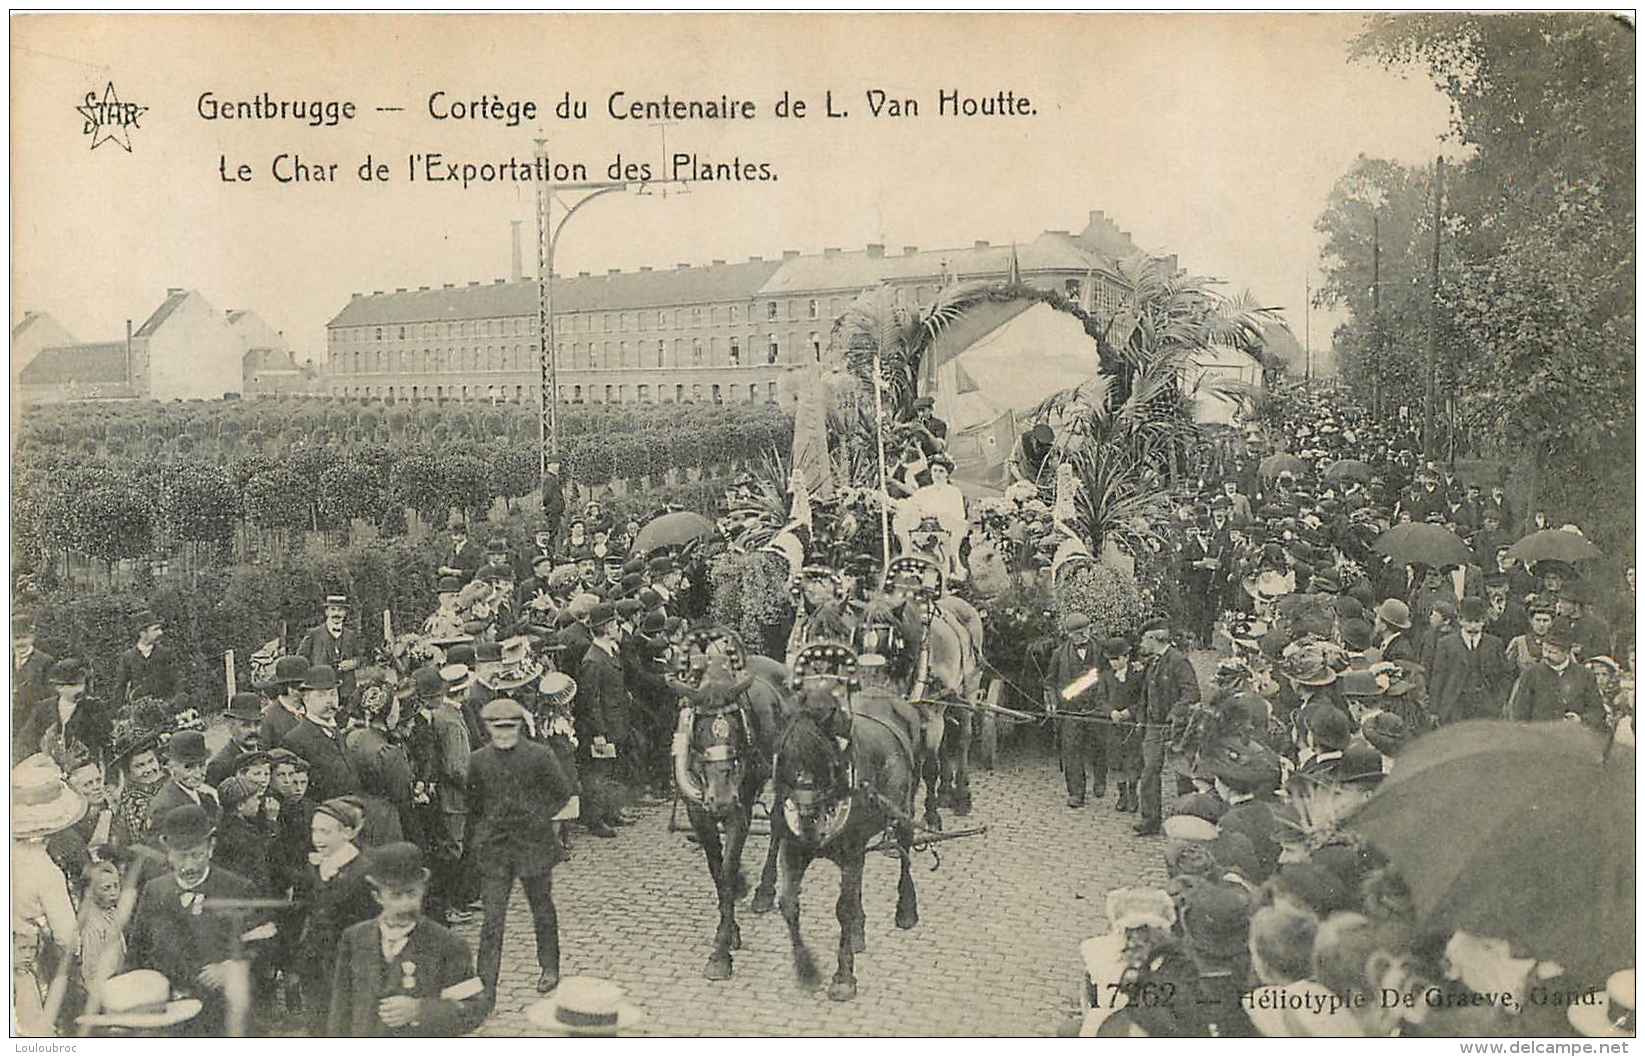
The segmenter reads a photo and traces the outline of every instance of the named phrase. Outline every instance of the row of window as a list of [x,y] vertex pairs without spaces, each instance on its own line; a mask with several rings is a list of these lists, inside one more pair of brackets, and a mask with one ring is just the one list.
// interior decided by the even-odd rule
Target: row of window
[[[672,364],[668,360],[668,343],[662,339],[639,342],[557,342],[558,365],[567,369],[691,366],[745,366],[761,361],[773,365],[781,360],[782,347],[777,333],[770,332],[761,340],[757,334],[727,338],[723,360],[720,337],[674,339]],[[537,366],[537,345],[524,345],[411,350],[335,350],[332,359],[336,373],[425,373],[528,370]],[[811,332],[804,347],[816,363],[822,359],[823,339],[819,332]],[[788,333],[789,350],[799,347],[798,332]]]
[[[607,384],[602,387],[591,385],[580,385],[564,385],[557,388],[561,403],[627,403],[632,401],[642,403],[701,403],[706,399],[715,405],[739,401],[753,403],[761,399],[762,387],[757,383],[721,385],[685,384],[676,383],[672,386],[643,384]],[[536,402],[537,388],[521,385],[435,386],[337,386],[331,394],[342,397],[383,399],[390,403],[421,400],[523,404]],[[772,404],[778,400],[778,383],[773,379],[764,384],[764,399]]]
[[[788,321],[823,319],[824,304],[820,298],[758,301],[742,304],[640,311],[566,313],[556,315],[556,329],[567,334],[645,331],[653,318],[656,330],[713,327],[759,321],[776,322],[782,318],[784,303]],[[496,319],[398,324],[370,327],[335,328],[331,332],[331,342],[344,344],[391,341],[456,339],[535,335],[539,322],[537,315]],[[1094,308],[1106,314],[1119,309],[1123,292],[1110,282],[1095,281]],[[1073,301],[1083,305],[1083,279],[1064,279],[1064,295]],[[937,287],[917,284],[913,289],[915,306],[929,306]],[[832,296],[826,300],[827,319],[838,319],[851,299]],[[908,286],[895,288],[896,305],[905,307]]]

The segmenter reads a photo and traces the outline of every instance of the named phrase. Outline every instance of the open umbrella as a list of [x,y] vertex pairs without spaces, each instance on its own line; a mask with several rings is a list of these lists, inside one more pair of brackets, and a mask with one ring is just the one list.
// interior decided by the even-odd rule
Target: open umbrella
[[647,554],[655,550],[673,546],[681,546],[694,540],[713,535],[716,530],[714,523],[703,515],[690,511],[679,511],[663,515],[645,524],[637,534],[633,549],[640,554]]
[[1473,720],[1448,726],[1412,741],[1376,794],[1345,821],[1383,851],[1408,882],[1423,924],[1508,940],[1520,954],[1556,962],[1573,972],[1598,974],[1633,965],[1635,933],[1635,754],[1633,748],[1614,744],[1578,724]]
[[1266,480],[1272,480],[1278,477],[1281,473],[1288,472],[1298,476],[1307,470],[1307,463],[1296,455],[1288,453],[1278,453],[1265,458],[1258,464],[1259,475]]
[[1372,547],[1398,564],[1420,563],[1432,566],[1463,565],[1473,561],[1472,553],[1464,541],[1442,526],[1423,523],[1408,523],[1394,526],[1376,538]]
[[1509,555],[1528,564],[1539,561],[1575,562],[1599,557],[1602,552],[1579,533],[1565,529],[1546,529],[1529,534],[1512,545],[1509,551]]
[[1324,478],[1329,481],[1344,480],[1353,480],[1367,484],[1372,478],[1372,469],[1369,464],[1357,459],[1342,459],[1331,464],[1324,472]]

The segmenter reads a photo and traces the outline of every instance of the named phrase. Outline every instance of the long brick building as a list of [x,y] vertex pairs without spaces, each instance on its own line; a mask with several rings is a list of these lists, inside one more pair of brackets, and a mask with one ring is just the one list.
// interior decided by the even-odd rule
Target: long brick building
[[[893,253],[877,243],[849,252],[831,248],[808,256],[790,250],[774,261],[754,257],[742,262],[556,277],[552,288],[561,403],[653,403],[778,401],[784,374],[824,358],[832,323],[863,290],[889,283],[910,307],[929,304],[940,288],[954,281],[1007,278],[1014,266],[1023,282],[1058,291],[1098,316],[1115,310],[1123,293],[1114,262],[1139,251],[1128,236],[1100,211],[1091,211],[1084,231],[1047,231],[1019,247],[976,242],[967,247],[924,251],[908,245]],[[357,295],[328,323],[328,364],[323,390],[333,395],[405,401],[535,402],[539,383],[537,283],[519,275],[517,241],[513,279]]]

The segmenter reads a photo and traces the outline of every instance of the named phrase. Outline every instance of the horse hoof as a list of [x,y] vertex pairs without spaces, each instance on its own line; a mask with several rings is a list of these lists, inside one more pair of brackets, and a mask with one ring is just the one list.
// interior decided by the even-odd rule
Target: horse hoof
[[845,979],[835,978],[831,983],[828,990],[828,996],[831,1000],[839,1002],[849,1001],[855,998],[857,991],[856,981],[851,978]]
[[953,806],[953,810],[956,815],[965,816],[970,814],[972,810],[972,802],[969,796],[957,799]]
[[705,970],[705,977],[710,980],[726,980],[732,977],[732,961],[728,954],[723,958],[712,956],[708,960]]
[[775,908],[775,902],[774,893],[763,889],[756,892],[750,904],[750,912],[757,914],[764,914],[772,912]]
[[813,966],[808,970],[803,967],[796,969],[796,979],[801,988],[808,991],[815,991],[821,987],[822,981],[819,974]]
[[902,910],[898,910],[894,920],[894,924],[898,929],[907,930],[913,929],[918,923],[918,916],[917,911],[911,910],[906,912]]

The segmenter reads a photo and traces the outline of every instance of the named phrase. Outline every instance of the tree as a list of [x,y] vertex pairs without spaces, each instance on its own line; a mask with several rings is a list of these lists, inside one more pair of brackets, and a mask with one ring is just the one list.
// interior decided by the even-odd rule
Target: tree
[[1618,17],[1579,13],[1489,15],[1436,13],[1374,17],[1354,45],[1354,54],[1393,66],[1421,65],[1454,103],[1451,139],[1471,152],[1447,184],[1443,238],[1449,261],[1439,288],[1440,333],[1447,341],[1445,371],[1457,381],[1456,407],[1471,447],[1523,468],[1529,508],[1556,501],[1563,520],[1577,520],[1602,536],[1632,543],[1632,507],[1617,500],[1633,493],[1634,188],[1634,28]]

